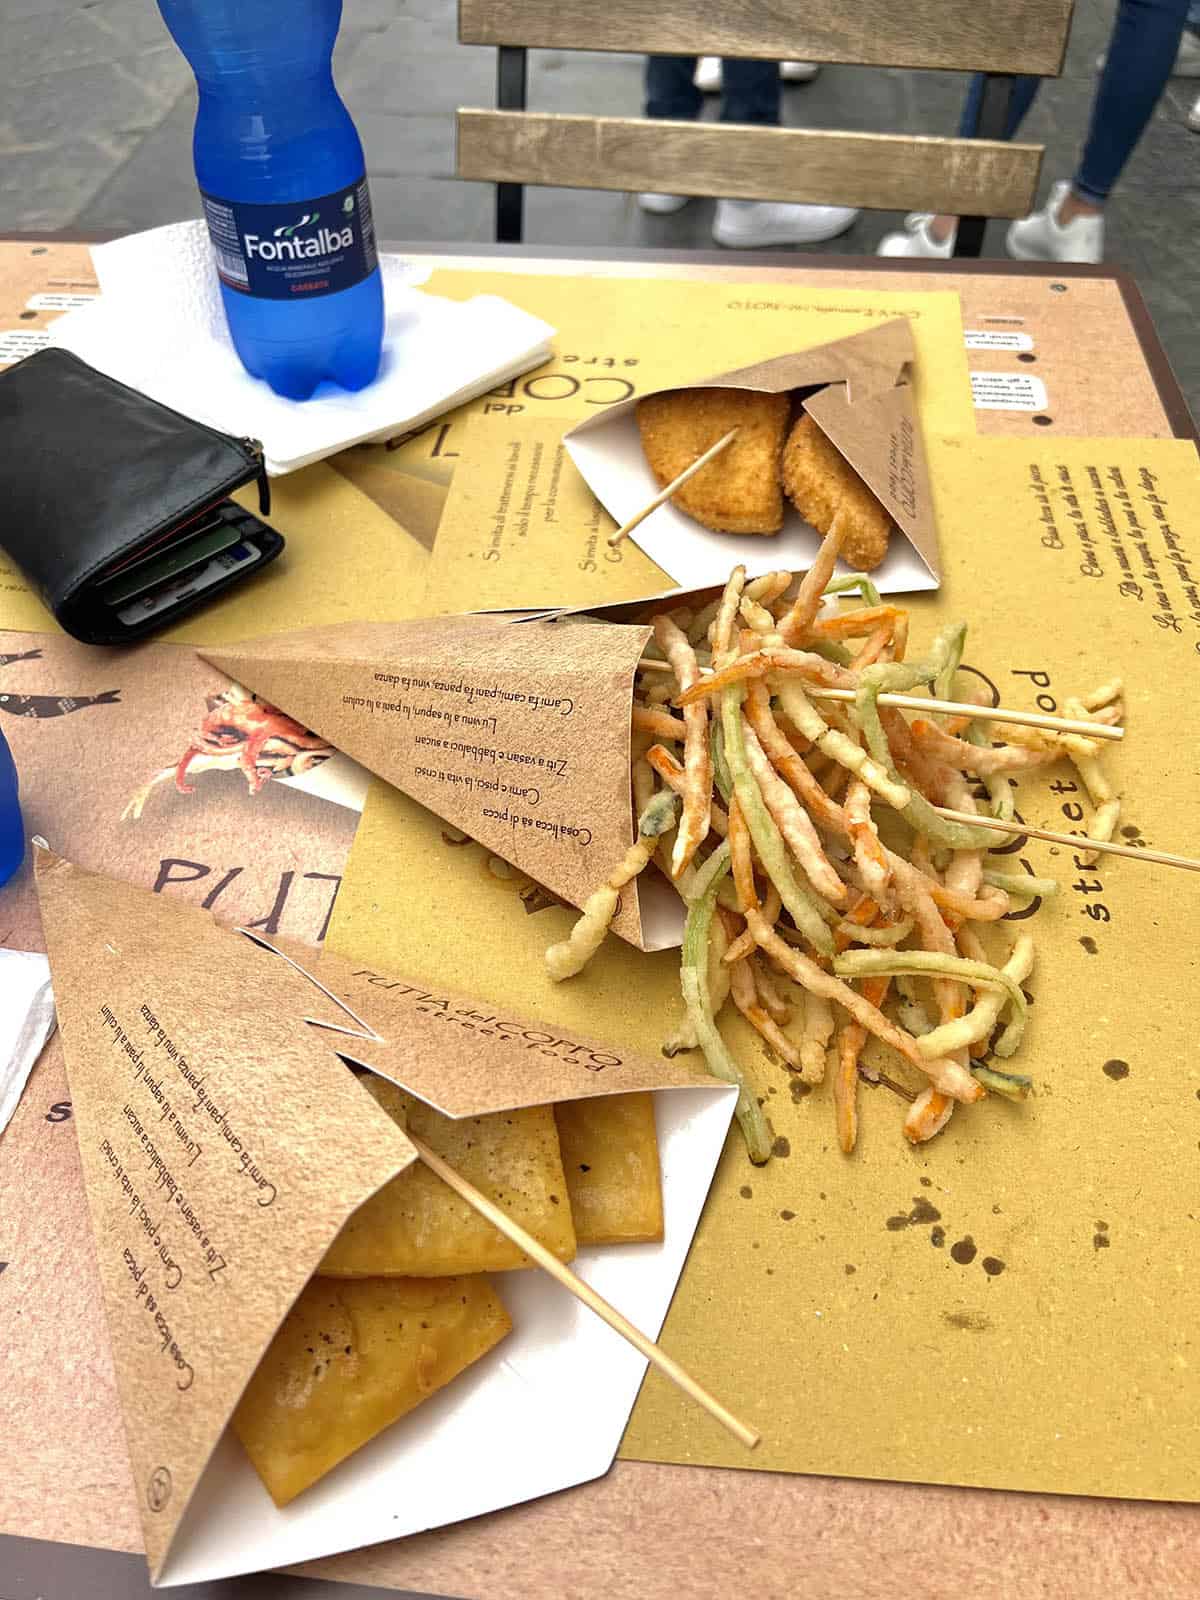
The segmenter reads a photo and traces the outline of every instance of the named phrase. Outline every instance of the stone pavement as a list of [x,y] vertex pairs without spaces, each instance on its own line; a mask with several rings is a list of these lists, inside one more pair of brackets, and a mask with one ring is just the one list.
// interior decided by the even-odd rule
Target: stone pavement
[[[190,73],[149,0],[0,0],[0,233],[51,229],[132,230],[198,213],[189,149],[196,94]],[[465,241],[491,238],[492,189],[454,180],[453,111],[457,105],[490,106],[494,96],[494,52],[457,45],[454,0],[346,0],[336,60],[337,80],[366,146],[379,237],[386,239]],[[1183,125],[1200,80],[1173,79],[1109,209],[1109,257],[1135,272],[1194,413],[1200,414],[1200,341],[1195,328],[1200,288],[1200,138]],[[954,132],[966,80],[955,74],[831,67],[812,84],[785,89],[785,121],[793,125],[933,134]],[[624,194],[531,189],[526,198],[526,238],[533,243],[710,248],[711,202],[694,202],[672,218],[646,217]],[[1047,146],[1043,184],[1070,174],[1087,124],[1097,56],[1106,43],[1115,0],[1078,0],[1065,77],[1045,85],[1023,132]],[[637,115],[641,104],[640,56],[532,52],[529,103],[533,109]],[[850,232],[825,249],[868,254],[896,217],[865,212]],[[986,253],[1003,255],[1003,224],[990,227]]]

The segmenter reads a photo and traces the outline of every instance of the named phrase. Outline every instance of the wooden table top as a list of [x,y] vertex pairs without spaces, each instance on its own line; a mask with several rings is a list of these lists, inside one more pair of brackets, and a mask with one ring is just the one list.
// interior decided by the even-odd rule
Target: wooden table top
[[[1194,1507],[618,1461],[603,1480],[482,1518],[298,1568],[305,1576],[338,1584],[485,1600],[663,1600],[799,1594],[806,1600],[893,1600],[896,1595],[932,1600],[1105,1595],[1172,1597],[1195,1594],[1200,1518]],[[1136,287],[1127,274],[1105,267],[1051,267],[991,261],[916,262],[764,253],[748,259],[706,252],[624,252],[524,246],[387,245],[387,249],[433,265],[588,277],[621,275],[854,288],[952,289],[960,294],[967,330],[1028,333],[1031,349],[971,349],[971,370],[1037,374],[1047,389],[1045,411],[978,411],[979,433],[1034,436],[1046,429],[1073,435],[1196,438],[1195,428]],[[83,1593],[67,1575],[87,1572],[89,1595],[150,1595],[142,1562],[79,1545],[137,1549],[136,1517],[120,1528],[66,1527],[52,1498],[10,1497],[0,1485],[2,1593]],[[0,365],[6,331],[42,329],[56,312],[29,309],[31,282],[43,293],[80,293],[95,285],[85,243],[28,237],[0,242]],[[204,1600],[325,1593],[264,1576],[204,1586]],[[18,1478],[21,1463],[10,1461],[6,1478]]]

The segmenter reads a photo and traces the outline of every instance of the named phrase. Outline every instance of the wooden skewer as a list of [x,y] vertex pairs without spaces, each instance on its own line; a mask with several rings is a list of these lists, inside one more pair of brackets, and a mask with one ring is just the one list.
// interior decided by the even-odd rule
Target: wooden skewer
[[531,1235],[410,1132],[406,1134],[423,1162],[441,1179],[594,1313],[611,1327],[711,1415],[747,1448],[752,1449],[760,1442],[760,1434],[739,1420],[661,1349]]
[[737,435],[738,429],[734,428],[713,444],[653,498],[646,506],[610,535],[607,542],[610,547],[615,547],[636,527],[663,504],[685,483],[731,443]]
[[1069,847],[1087,854],[1101,852],[1200,872],[1200,860],[1145,848],[1139,848],[1108,841],[1092,840],[1081,834],[1069,834],[937,806],[933,808],[940,815],[949,819],[1011,835],[1031,837]]
[[[996,721],[1048,729],[1055,732],[1076,734],[1100,740],[1119,741],[1125,736],[1122,726],[1001,707],[885,692],[877,696],[880,705],[934,713],[961,715],[973,720]],[[805,693],[814,698],[854,702],[855,690],[813,685],[805,682]],[[637,663],[640,670],[671,671],[670,663],[643,655]],[[701,666],[702,675],[712,670]]]
[[[1124,736],[1124,728],[1114,725],[995,706],[982,706],[971,703],[885,692],[878,696],[878,704],[911,710],[959,715],[975,720],[996,721],[1048,729],[1055,732],[1076,734],[1095,739],[1120,741]],[[818,687],[805,684],[805,692],[815,698],[853,702],[856,692],[850,689]]]

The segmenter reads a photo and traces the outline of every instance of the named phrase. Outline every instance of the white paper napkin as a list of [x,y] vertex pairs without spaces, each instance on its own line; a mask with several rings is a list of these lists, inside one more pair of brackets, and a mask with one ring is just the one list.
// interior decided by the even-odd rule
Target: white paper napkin
[[413,428],[547,359],[555,329],[498,297],[482,295],[461,303],[425,293],[415,286],[427,275],[397,257],[381,256],[386,316],[381,374],[370,387],[352,394],[327,384],[304,403],[284,399],[242,369],[228,332],[204,223],[175,223],[94,247],[92,256],[102,295],[93,303],[68,312],[50,326],[51,342],[70,350],[100,370],[180,412],[233,435],[262,440],[268,473],[279,476],[357,443],[390,437]]
[[44,955],[0,949],[0,1133],[6,1127],[16,1108],[34,1065],[54,1027],[56,1020],[47,959]]

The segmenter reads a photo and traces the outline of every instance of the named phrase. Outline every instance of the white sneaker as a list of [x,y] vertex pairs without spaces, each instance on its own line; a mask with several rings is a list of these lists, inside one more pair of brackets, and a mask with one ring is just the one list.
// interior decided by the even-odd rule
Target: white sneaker
[[1200,133],[1200,97],[1198,97],[1187,116],[1185,124],[1189,130]]
[[685,207],[691,197],[657,192],[642,192],[637,195],[637,203],[642,210],[650,214],[665,215],[676,213]]
[[698,60],[693,79],[694,87],[702,93],[711,94],[720,94],[722,87],[722,65],[721,58],[717,56],[701,56]]
[[1011,224],[1006,235],[1006,250],[1014,259],[1086,263],[1099,263],[1103,260],[1104,220],[1102,215],[1077,217],[1064,226],[1057,219],[1060,207],[1071,187],[1067,181],[1059,181],[1053,185],[1047,205],[1041,210]]
[[1200,78],[1200,37],[1186,27],[1181,36],[1179,48],[1173,69],[1173,76],[1188,78]]
[[[1181,36],[1177,55],[1172,70],[1172,76],[1187,78],[1200,77],[1200,37],[1186,27]],[[1097,71],[1103,71],[1107,57],[1107,52],[1098,55],[1095,63]]]
[[880,242],[876,252],[877,256],[940,259],[947,259],[952,256],[955,242],[955,230],[951,231],[945,240],[937,241],[929,230],[934,215],[930,213],[912,213],[904,219],[904,231],[888,233]]
[[855,208],[775,202],[721,199],[717,202],[712,232],[717,243],[730,248],[749,248],[822,242],[836,237],[847,230],[860,214]]
[[[721,57],[703,56],[698,59],[693,78],[694,87],[702,93],[717,94],[721,92],[723,81]],[[818,64],[800,61],[782,61],[779,65],[779,75],[782,81],[796,83],[813,81],[820,71]]]

